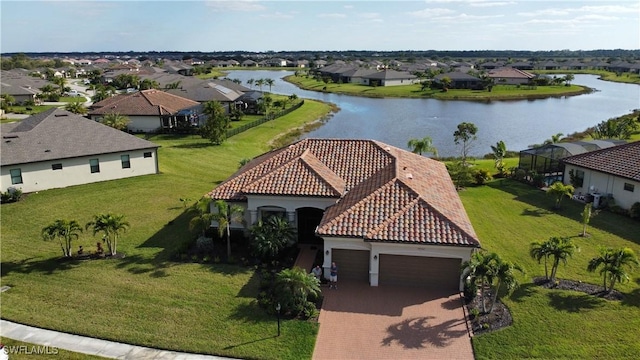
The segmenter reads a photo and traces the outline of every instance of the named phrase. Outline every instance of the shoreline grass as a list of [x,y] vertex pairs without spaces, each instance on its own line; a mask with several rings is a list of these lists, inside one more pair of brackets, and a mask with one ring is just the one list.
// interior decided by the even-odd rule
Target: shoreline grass
[[310,77],[290,75],[283,78],[284,80],[306,90],[375,98],[383,98],[387,97],[400,98],[432,98],[442,100],[487,101],[504,101],[534,99],[553,97],[572,96],[588,93],[593,91],[589,88],[578,85],[539,86],[531,88],[527,86],[507,85],[495,85],[491,92],[484,90],[450,89],[445,92],[439,90],[429,89],[421,90],[421,85],[417,84],[386,87],[382,86],[374,87],[365,85],[345,83],[346,84],[325,83]]

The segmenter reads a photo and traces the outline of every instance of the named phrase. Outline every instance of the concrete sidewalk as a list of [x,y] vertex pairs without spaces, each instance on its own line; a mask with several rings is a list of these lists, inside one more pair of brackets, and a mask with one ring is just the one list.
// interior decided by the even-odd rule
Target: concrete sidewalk
[[103,340],[48,330],[15,323],[4,320],[0,320],[0,335],[10,339],[22,341],[39,345],[48,346],[75,352],[99,356],[107,358],[122,359],[165,359],[169,360],[188,359],[216,359],[220,360],[229,358],[162,350]]

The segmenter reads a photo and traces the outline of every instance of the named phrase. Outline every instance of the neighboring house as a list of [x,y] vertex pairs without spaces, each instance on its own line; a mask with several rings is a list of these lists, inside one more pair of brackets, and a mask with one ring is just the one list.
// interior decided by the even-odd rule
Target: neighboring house
[[0,166],[1,170],[1,189],[4,193],[10,188],[18,188],[25,192],[31,192],[136,176],[158,173],[157,145],[151,142],[101,124],[64,110],[54,108],[31,116],[18,123],[3,124],[1,128],[2,137]]
[[410,85],[415,83],[419,83],[420,80],[414,75],[407,72],[401,72],[388,69],[384,70],[364,77],[369,79],[369,84],[373,85],[382,86],[389,86]]
[[489,78],[493,79],[495,84],[504,84],[515,85],[526,84],[536,77],[534,74],[521,70],[514,68],[501,68],[499,69],[490,70],[487,75]]
[[[264,154],[252,160],[207,195],[214,200],[219,199],[245,207],[245,224],[253,225],[260,219],[275,215],[285,217],[297,230],[299,244],[313,244],[322,250],[325,275],[333,260],[340,267],[340,278],[366,282],[373,286],[393,284],[447,289],[456,292],[462,290],[461,263],[468,260],[475,249],[479,248],[479,241],[444,164],[439,162],[374,140],[304,139],[285,147]],[[245,229],[241,223],[232,223],[234,229]]]
[[[568,157],[561,160],[565,164],[564,175],[564,183],[571,183],[571,172],[580,185],[575,189],[575,193],[588,194],[598,197],[613,198],[616,205],[628,210],[635,203],[640,201],[640,141],[616,146]],[[594,198],[594,206],[598,205]]]
[[602,140],[584,140],[572,142],[562,142],[552,143],[520,151],[519,158],[518,168],[531,172],[547,175],[552,177],[549,181],[554,181],[556,176],[561,176],[564,171],[564,164],[561,160],[568,157],[627,143],[623,140],[607,139]]
[[192,100],[155,89],[150,89],[128,94],[122,94],[114,96],[93,104],[88,114],[92,120],[99,121],[107,114],[116,114],[125,115],[130,119],[128,130],[134,132],[151,132],[161,129],[169,129],[184,126],[199,126],[202,119],[199,119],[199,114],[193,117],[193,112],[187,112],[192,115],[185,115],[184,110],[196,110],[200,107],[200,103]]
[[457,89],[482,89],[482,81],[480,78],[470,75],[466,73],[455,71],[457,72],[451,72],[438,75],[434,77],[434,82],[440,83],[442,79],[446,77],[450,79],[451,83],[450,88]]

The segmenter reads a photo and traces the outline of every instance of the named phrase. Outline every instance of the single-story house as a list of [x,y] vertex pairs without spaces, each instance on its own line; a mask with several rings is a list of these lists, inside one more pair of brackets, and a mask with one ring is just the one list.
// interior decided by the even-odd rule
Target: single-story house
[[0,164],[1,170],[1,190],[5,192],[12,188],[20,189],[24,192],[31,192],[136,176],[158,173],[157,145],[151,142],[112,128],[64,110],[55,108],[33,115],[17,123],[3,124],[1,128],[2,139]]
[[521,169],[551,176],[553,177],[562,175],[564,171],[564,164],[561,160],[571,156],[611,147],[627,143],[623,140],[611,139],[602,139],[600,140],[585,140],[570,142],[562,142],[552,143],[520,151],[518,168]]
[[588,194],[598,197],[614,198],[615,205],[628,210],[634,203],[640,202],[640,141],[633,142],[564,158],[562,161],[565,165],[564,174],[564,183],[571,183],[571,173],[574,177],[579,186],[575,189],[575,193]]
[[369,75],[365,76],[369,81],[369,84],[373,85],[375,84],[378,86],[389,86],[410,85],[415,83],[419,83],[421,81],[416,76],[407,72],[401,72],[388,69]]
[[499,69],[490,70],[487,75],[490,78],[494,80],[495,84],[508,84],[512,85],[527,84],[537,76],[526,71],[513,68],[501,68]]
[[92,105],[88,114],[92,120],[99,121],[107,114],[114,114],[126,115],[131,121],[128,125],[128,130],[134,132],[152,132],[164,128],[172,128],[189,125],[190,126],[197,126],[201,125],[201,119],[197,116],[186,116],[177,114],[182,110],[199,108],[200,103],[192,100],[155,89],[150,89],[128,94],[121,94],[106,99]]
[[[250,226],[259,220],[273,215],[285,217],[297,230],[299,244],[313,244],[322,250],[325,275],[333,261],[339,265],[341,278],[365,282],[373,286],[393,284],[408,286],[435,287],[456,292],[462,290],[461,263],[470,259],[472,252],[480,246],[479,241],[446,168],[443,163],[374,140],[316,139],[304,139],[285,147],[264,154],[252,160],[206,195],[214,200],[222,200],[242,206],[245,210],[245,223]],[[232,223],[234,229],[246,229],[242,223]]]
[[482,88],[482,80],[479,78],[469,74],[462,72],[457,71],[436,75],[433,82],[440,83],[444,77],[449,78],[451,82],[450,88],[457,89],[478,89]]

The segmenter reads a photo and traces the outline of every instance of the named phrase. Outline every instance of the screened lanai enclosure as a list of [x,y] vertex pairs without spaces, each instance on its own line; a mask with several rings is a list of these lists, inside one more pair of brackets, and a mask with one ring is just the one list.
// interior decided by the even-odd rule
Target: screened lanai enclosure
[[545,176],[545,182],[549,183],[553,180],[562,180],[562,176],[564,169],[564,165],[561,160],[567,157],[610,147],[626,143],[624,140],[617,140],[610,139],[606,140],[594,140],[556,143],[548,144],[542,146],[521,151],[519,157],[519,163],[518,168],[526,171],[530,173],[534,172]]

